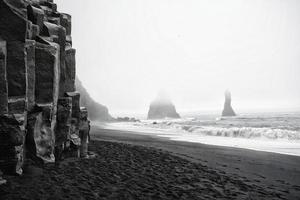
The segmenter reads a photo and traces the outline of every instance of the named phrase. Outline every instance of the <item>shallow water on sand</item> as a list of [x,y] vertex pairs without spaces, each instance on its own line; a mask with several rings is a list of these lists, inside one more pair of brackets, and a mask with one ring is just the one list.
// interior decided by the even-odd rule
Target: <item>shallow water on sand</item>
[[241,148],[285,154],[300,156],[300,113],[266,113],[262,114],[245,114],[235,117],[222,118],[212,115],[197,115],[181,118],[183,119],[143,120],[140,122],[129,122],[111,123],[106,125],[106,128],[122,130],[136,131],[144,134],[170,138],[168,139],[172,140],[201,143],[206,144],[232,147]]

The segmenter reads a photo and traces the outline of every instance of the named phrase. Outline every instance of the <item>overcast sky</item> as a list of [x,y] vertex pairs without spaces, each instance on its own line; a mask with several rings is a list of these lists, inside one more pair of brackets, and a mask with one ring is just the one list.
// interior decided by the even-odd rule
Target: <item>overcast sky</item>
[[77,51],[77,74],[93,98],[97,101],[107,106],[112,114],[116,116],[122,113],[146,113],[150,102],[155,98],[158,91],[162,89],[168,93],[179,112],[198,110],[222,110],[225,89],[229,89],[232,94],[232,103],[236,111],[300,109],[300,0],[208,0],[204,1],[198,0],[56,0],[59,10],[72,15],[72,29],[73,45]]

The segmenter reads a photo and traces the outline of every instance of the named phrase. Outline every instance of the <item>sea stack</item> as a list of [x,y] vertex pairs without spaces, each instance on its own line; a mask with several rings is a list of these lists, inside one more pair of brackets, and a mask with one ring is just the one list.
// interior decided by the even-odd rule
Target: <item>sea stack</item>
[[236,116],[236,115],[231,105],[231,94],[229,90],[226,90],[225,93],[225,99],[224,108],[222,114],[222,116]]
[[177,112],[175,107],[169,98],[164,93],[160,92],[157,97],[150,105],[150,107],[148,113],[148,119],[155,119],[172,118],[180,118],[180,116]]

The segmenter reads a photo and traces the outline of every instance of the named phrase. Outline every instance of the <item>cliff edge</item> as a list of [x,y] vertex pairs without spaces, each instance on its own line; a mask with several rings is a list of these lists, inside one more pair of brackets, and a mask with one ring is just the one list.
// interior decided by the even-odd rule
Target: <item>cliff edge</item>
[[76,87],[76,90],[80,92],[81,96],[81,98],[80,105],[86,107],[89,111],[89,116],[91,120],[105,121],[109,121],[113,119],[111,115],[110,115],[107,107],[98,103],[93,99],[91,97],[78,78],[77,76],[76,79],[75,83]]

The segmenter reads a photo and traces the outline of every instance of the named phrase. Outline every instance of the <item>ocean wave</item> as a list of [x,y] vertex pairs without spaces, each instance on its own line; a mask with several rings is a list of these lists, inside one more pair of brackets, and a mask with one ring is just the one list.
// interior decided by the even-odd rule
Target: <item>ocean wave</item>
[[274,128],[266,128],[244,127],[232,127],[226,128],[222,127],[204,126],[191,126],[185,125],[181,127],[181,129],[188,132],[195,133],[203,135],[212,136],[233,137],[247,138],[249,139],[254,138],[277,139],[299,140],[300,140],[300,132],[296,131],[279,129],[278,128],[272,129]]
[[227,137],[251,139],[255,139],[282,140],[294,141],[300,142],[300,114],[275,114],[267,115],[253,115],[246,115],[227,118],[211,116],[203,117],[192,117],[173,120],[168,119],[160,120],[146,120],[140,123],[135,126],[146,127],[155,130],[174,133],[183,133],[187,134],[192,133],[201,136],[214,136]]

